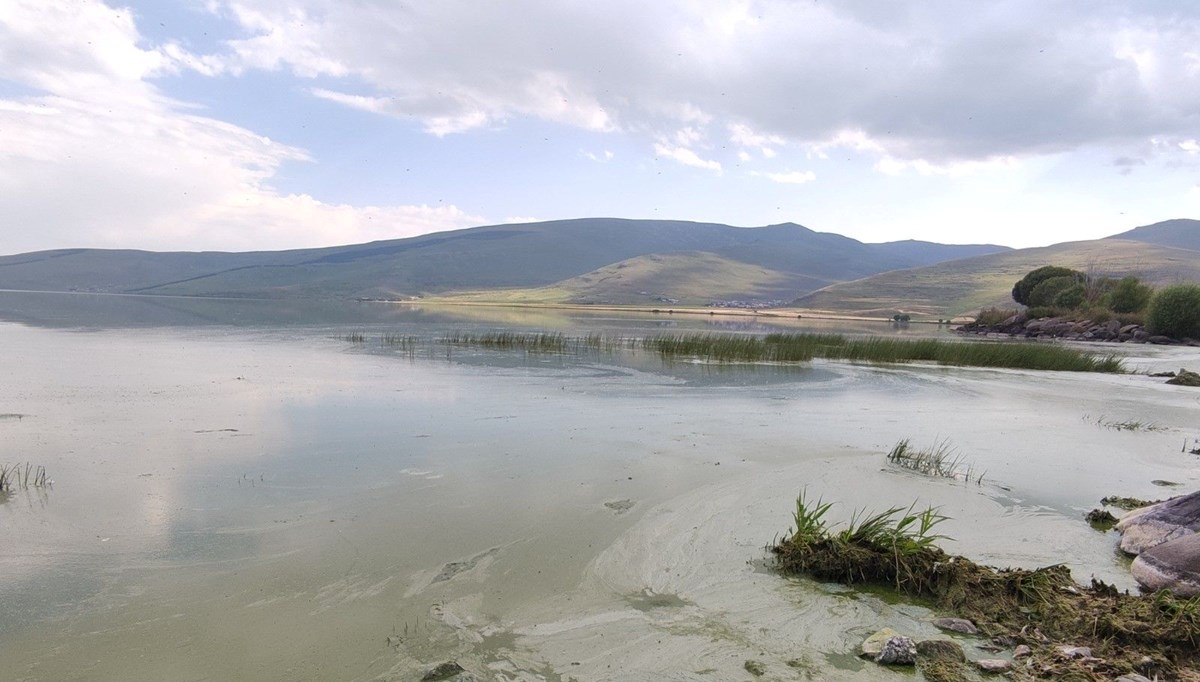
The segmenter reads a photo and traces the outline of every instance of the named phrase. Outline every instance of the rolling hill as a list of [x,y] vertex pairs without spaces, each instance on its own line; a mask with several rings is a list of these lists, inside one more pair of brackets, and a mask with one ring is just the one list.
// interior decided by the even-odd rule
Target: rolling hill
[[890,315],[901,310],[916,315],[940,318],[972,313],[986,307],[1015,307],[1011,297],[1012,285],[1031,270],[1044,265],[1061,265],[1106,276],[1134,275],[1153,286],[1183,281],[1200,281],[1200,251],[1163,244],[1189,244],[1200,241],[1200,221],[1168,221],[1100,240],[1063,243],[1048,247],[1018,250],[941,263],[930,266],[893,271],[848,282],[834,284],[799,298],[793,305],[848,314]]
[[[0,289],[264,298],[392,298],[465,291],[556,289],[569,300],[593,300],[618,294],[629,303],[628,291],[647,291],[643,303],[655,298],[753,298],[768,295],[790,298],[823,285],[893,270],[1006,250],[992,245],[946,245],[912,241],[870,244],[792,224],[747,228],[707,223],[596,218],[523,224],[495,225],[357,245],[287,251],[239,253],[161,253],[125,250],[70,249],[0,257]],[[613,277],[606,267],[621,275],[642,273],[634,277]],[[699,294],[707,285],[717,296]]]

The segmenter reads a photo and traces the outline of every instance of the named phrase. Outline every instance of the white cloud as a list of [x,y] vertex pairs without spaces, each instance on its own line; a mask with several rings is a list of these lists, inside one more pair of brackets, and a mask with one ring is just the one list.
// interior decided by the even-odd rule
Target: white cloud
[[609,150],[605,150],[600,153],[596,153],[589,151],[581,150],[581,154],[586,158],[595,162],[602,163],[606,163],[613,160],[615,156],[613,152]]
[[225,0],[216,6],[249,34],[220,55],[232,69],[288,69],[301,76],[349,77],[373,90],[363,96],[396,98],[390,114],[415,118],[436,134],[459,132],[521,115],[597,131],[624,131],[644,135],[648,146],[688,125],[714,138],[713,128],[727,130],[735,145],[767,155],[786,144],[825,146],[846,131],[857,131],[882,156],[937,165],[1012,156],[1052,154],[1084,147],[1188,134],[1200,105],[1200,8],[1178,4],[1168,7],[1000,1],[983,13],[970,3],[797,3],[781,0],[729,3],[718,0],[678,1],[646,4],[623,0],[598,5],[529,0],[515,18],[511,6],[458,0],[404,4],[329,0]]
[[655,154],[661,157],[668,158],[684,165],[720,172],[723,168],[718,161],[702,158],[694,151],[685,147],[673,146],[660,143],[655,143],[654,148]]
[[[129,12],[92,2],[64,4],[21,1],[0,6],[0,72],[45,94],[0,100],[0,224],[13,227],[4,234],[3,249],[17,251],[69,245],[231,249],[275,248],[324,245],[410,235],[482,222],[455,207],[402,206],[360,207],[325,203],[305,194],[280,194],[269,184],[283,164],[310,160],[306,152],[219,120],[196,114],[194,108],[163,96],[146,78],[178,66],[190,57],[181,49],[148,50],[137,47],[141,41]],[[218,69],[212,58],[203,58],[191,69]]]
[[803,184],[814,181],[816,177],[815,173],[811,171],[791,171],[787,172],[751,172],[753,176],[764,177],[774,182],[784,184]]

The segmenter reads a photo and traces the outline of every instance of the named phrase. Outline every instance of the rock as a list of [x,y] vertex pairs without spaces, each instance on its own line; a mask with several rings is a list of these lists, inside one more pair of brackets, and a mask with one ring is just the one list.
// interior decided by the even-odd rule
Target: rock
[[1151,335],[1143,329],[1138,329],[1133,332],[1134,339],[1141,341],[1147,341]]
[[965,662],[966,658],[962,646],[952,640],[944,639],[934,639],[917,642],[916,649],[919,656],[923,659],[952,662]]
[[1194,387],[1200,387],[1200,373],[1189,371],[1182,368],[1177,376],[1167,380],[1166,384]]
[[1105,326],[1106,331],[1111,334],[1115,335],[1120,332],[1122,326],[1118,320],[1114,319],[1107,322]]
[[1171,344],[1173,340],[1168,337],[1160,335],[1152,335],[1147,338],[1146,341],[1152,344]]
[[875,662],[884,665],[915,665],[917,657],[917,647],[911,638],[901,635],[897,635],[886,640],[879,655],[875,658]]
[[1176,373],[1172,371],[1167,371],[1163,372],[1150,373],[1148,376],[1156,378],[1174,378],[1176,375]]
[[1000,674],[1011,670],[1013,664],[1009,661],[1004,659],[981,659],[975,661],[975,665],[983,672],[991,674]]
[[1146,507],[1132,511],[1124,516],[1117,524],[1117,529],[1122,535],[1120,546],[1123,552],[1136,555],[1147,549],[1182,536],[1193,534],[1200,529],[1200,491],[1177,497]]
[[1121,334],[1133,334],[1136,330],[1140,328],[1140,325],[1134,324],[1129,324],[1121,327],[1117,330]]
[[870,636],[862,643],[860,656],[866,658],[874,659],[880,654],[883,649],[884,644],[891,638],[900,634],[890,628],[884,628]]
[[1128,674],[1117,678],[1116,682],[1152,682],[1151,679],[1139,674]]
[[1146,549],[1135,559],[1131,567],[1131,572],[1135,580],[1147,590],[1154,591],[1165,589],[1181,597],[1190,597],[1200,594],[1200,535],[1190,534]]
[[744,664],[745,670],[755,677],[762,677],[767,671],[765,665],[760,662],[752,660],[747,660]]
[[1058,653],[1067,659],[1091,658],[1092,654],[1091,649],[1087,647],[1081,647],[1066,645],[1058,646]]
[[1013,656],[1015,659],[1024,658],[1032,655],[1032,650],[1029,646],[1025,645],[1019,645],[1014,649]]
[[974,623],[969,620],[960,618],[938,618],[931,621],[934,626],[942,629],[970,635],[978,634],[978,630]]
[[461,673],[465,673],[465,669],[454,661],[448,661],[440,664],[426,673],[421,679],[422,682],[439,682],[453,678]]

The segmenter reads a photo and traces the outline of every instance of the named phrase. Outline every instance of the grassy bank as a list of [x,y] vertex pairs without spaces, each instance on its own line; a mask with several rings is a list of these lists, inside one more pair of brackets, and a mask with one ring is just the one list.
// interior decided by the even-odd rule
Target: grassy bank
[[[1060,565],[1033,570],[995,569],[947,554],[934,544],[943,537],[934,532],[943,518],[933,509],[894,508],[875,515],[857,514],[848,527],[835,532],[824,522],[829,503],[808,500],[802,495],[797,502],[793,530],[773,549],[781,571],[850,585],[873,584],[888,586],[902,594],[931,601],[937,608],[974,621],[984,635],[1006,648],[1024,644],[1033,650],[1032,665],[1017,676],[1106,681],[1130,673],[1190,679],[1200,671],[1200,598],[1182,599],[1165,592],[1145,596],[1125,594],[1094,579],[1089,587],[1076,584],[1067,568]],[[1060,645],[1084,646],[1092,649],[1091,658],[1066,658],[1059,652]]]

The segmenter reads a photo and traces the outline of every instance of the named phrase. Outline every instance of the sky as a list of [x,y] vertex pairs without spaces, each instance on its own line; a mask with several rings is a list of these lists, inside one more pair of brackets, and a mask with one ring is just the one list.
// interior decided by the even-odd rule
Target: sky
[[661,0],[173,0],[0,0],[0,254],[68,247],[241,251],[348,244],[488,224],[599,216],[706,221],[746,227],[789,222],[870,242],[910,239],[1023,247],[1101,237],[1171,218],[1200,218],[1200,4],[1189,0],[1091,1]]

